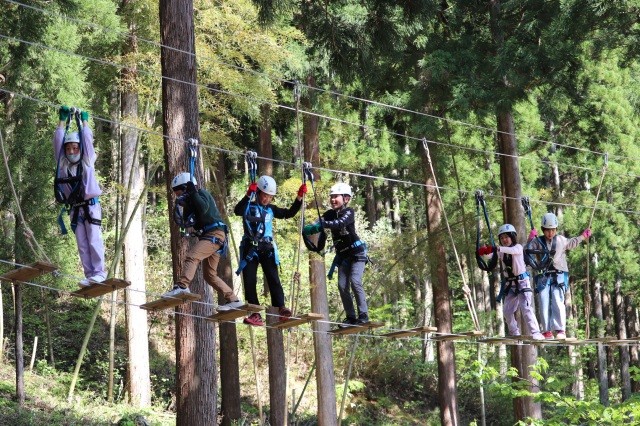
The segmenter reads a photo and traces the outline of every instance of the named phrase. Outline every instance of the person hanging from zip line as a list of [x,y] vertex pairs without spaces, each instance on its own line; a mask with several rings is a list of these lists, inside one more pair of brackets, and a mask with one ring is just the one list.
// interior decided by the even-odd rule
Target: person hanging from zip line
[[538,296],[538,301],[541,326],[544,337],[551,340],[555,331],[557,339],[566,339],[566,318],[565,293],[568,289],[569,276],[566,255],[566,251],[576,247],[591,236],[591,231],[588,227],[578,237],[568,238],[557,234],[558,220],[554,213],[545,213],[542,218],[541,225],[543,233],[543,237],[538,237],[537,230],[533,228],[529,236],[530,246],[535,248],[545,243],[550,254],[550,263],[541,273],[536,276],[536,292]]
[[[294,201],[288,209],[278,207],[271,203],[277,191],[276,181],[272,177],[263,175],[257,181],[250,184],[246,194],[234,208],[235,215],[243,217],[244,234],[240,246],[240,264],[236,274],[242,273],[246,300],[251,304],[260,305],[257,290],[257,269],[260,264],[271,295],[271,305],[279,309],[280,320],[283,321],[292,316],[291,310],[285,306],[285,296],[279,276],[278,269],[280,262],[277,246],[274,239],[273,224],[273,219],[286,219],[294,217],[301,208],[304,194],[308,191],[305,182],[300,186]],[[256,326],[264,326],[260,313],[253,313],[244,319],[244,323]]]
[[533,340],[544,340],[544,336],[541,334],[532,302],[533,294],[528,273],[525,266],[523,246],[517,243],[517,233],[515,227],[510,224],[503,224],[498,231],[498,237],[500,244],[497,248],[498,255],[503,267],[503,278],[499,295],[496,300],[503,303],[503,313],[510,336],[520,336],[521,334],[515,314],[520,309]]
[[[59,123],[53,135],[53,148],[57,169],[54,184],[56,200],[64,205],[70,216],[71,226],[75,235],[79,254],[85,278],[78,283],[81,288],[96,283],[104,282],[107,277],[107,271],[105,267],[105,250],[101,230],[102,212],[98,197],[103,193],[97,180],[94,166],[97,158],[93,143],[93,133],[88,123],[89,113],[65,106],[61,106],[58,111]],[[68,132],[70,122],[74,117],[79,130]],[[59,217],[63,234],[67,233],[60,216]]]
[[[368,260],[366,245],[359,237],[356,232],[355,221],[355,211],[347,205],[352,197],[352,189],[348,184],[340,182],[333,185],[330,190],[330,201],[331,209],[327,210],[318,221],[303,228],[303,235],[309,235],[316,234],[324,228],[330,229],[336,253],[328,275],[331,280],[335,268],[338,267],[338,284],[339,292],[346,316],[339,328],[368,323],[369,319],[367,302],[363,284],[363,273]],[[353,301],[355,295],[356,307]]]
[[197,243],[189,249],[183,265],[180,277],[171,290],[162,295],[162,298],[171,298],[190,292],[189,285],[195,276],[198,265],[203,262],[203,275],[206,282],[215,290],[222,293],[227,303],[217,306],[216,311],[226,311],[239,308],[245,304],[236,295],[231,287],[224,282],[217,274],[217,268],[221,255],[226,254],[227,242],[227,227],[223,220],[212,195],[204,188],[196,188],[197,180],[188,172],[183,172],[176,175],[172,181],[171,186],[176,198],[176,208],[174,212],[174,220],[182,227],[193,228],[198,239]]

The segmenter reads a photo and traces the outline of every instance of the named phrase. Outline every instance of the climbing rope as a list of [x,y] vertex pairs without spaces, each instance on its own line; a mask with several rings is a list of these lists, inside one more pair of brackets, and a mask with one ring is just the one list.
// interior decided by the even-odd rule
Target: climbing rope
[[[533,238],[529,241],[526,244],[523,251],[525,263],[535,271],[543,272],[547,269],[553,260],[543,236],[537,238]],[[535,229],[532,218],[532,212],[529,197],[521,197],[521,203],[524,209],[525,215],[529,222],[531,231]]]
[[470,315],[475,327],[476,331],[480,331],[480,325],[475,308],[470,288],[468,286],[467,282],[456,247],[455,242],[446,211],[444,207],[444,202],[440,193],[427,141],[425,137],[422,141],[429,165],[431,173],[433,177],[436,190],[439,200],[449,235],[451,240],[452,246],[463,284],[462,288]]
[[[586,240],[587,250],[586,275],[585,288],[585,313],[586,332],[585,334],[587,340],[590,336],[590,308],[591,304],[590,285],[590,258],[591,260],[589,239]],[[587,228],[591,230],[592,223],[597,205],[604,179],[607,171],[608,163],[608,154],[604,153],[604,161],[599,184]]]
[[[317,243],[315,243],[309,238],[311,237],[303,234],[303,239],[304,243],[308,250],[318,253],[322,253],[326,245],[327,235],[323,227],[322,229],[321,227],[318,237]],[[310,182],[311,185],[318,218],[318,222],[321,218],[321,214],[319,208],[319,203],[318,201],[314,183],[314,177],[312,169],[312,164],[306,161],[303,165],[304,174],[306,181]]]
[[[477,225],[476,246],[476,260],[479,268],[484,271],[491,271],[496,267],[498,259],[497,250],[493,237],[486,205],[484,199],[484,193],[480,190],[475,191],[476,209],[476,221]],[[489,236],[490,245],[485,246],[481,246],[481,225],[480,208],[482,208],[483,213]]]

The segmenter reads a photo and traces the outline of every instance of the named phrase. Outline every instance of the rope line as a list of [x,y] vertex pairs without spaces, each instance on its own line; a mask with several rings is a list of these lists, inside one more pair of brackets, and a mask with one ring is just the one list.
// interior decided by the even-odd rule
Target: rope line
[[[401,112],[412,114],[474,129],[490,132],[497,135],[502,134],[518,137],[517,133],[507,132],[463,121],[443,117],[366,98],[349,95],[334,90],[322,88],[302,83],[298,84],[308,90],[312,90],[344,98]],[[70,21],[82,24],[92,28],[129,37],[133,36],[127,31],[109,28],[91,22],[73,18],[63,14],[56,13],[40,8],[13,0],[3,0],[7,2],[53,16],[62,17]],[[282,83],[295,84],[295,80],[283,78],[259,71],[229,63],[222,60],[205,55],[200,56],[237,70],[268,78]],[[531,136],[519,136],[533,141],[575,150],[600,156],[606,153],[570,145]],[[163,44],[159,42],[136,36],[137,40],[151,45],[198,58],[195,53],[187,51]],[[630,157],[614,155],[613,157],[622,159]]]

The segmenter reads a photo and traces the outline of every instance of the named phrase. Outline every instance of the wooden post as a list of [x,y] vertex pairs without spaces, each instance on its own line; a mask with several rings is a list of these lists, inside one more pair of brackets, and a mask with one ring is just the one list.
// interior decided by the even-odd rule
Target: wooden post
[[279,308],[275,307],[268,307],[266,311],[267,313],[266,323],[268,327],[266,332],[267,337],[269,375],[270,403],[270,409],[269,424],[274,425],[287,425],[287,399],[286,384],[287,386],[283,333],[281,329],[269,327],[278,322],[278,316]]

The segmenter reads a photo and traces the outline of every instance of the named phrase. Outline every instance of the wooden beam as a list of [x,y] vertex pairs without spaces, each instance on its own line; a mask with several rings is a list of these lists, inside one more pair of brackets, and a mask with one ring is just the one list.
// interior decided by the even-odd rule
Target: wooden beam
[[261,311],[265,308],[263,306],[251,304],[245,304],[239,308],[226,311],[221,311],[217,313],[207,317],[206,319],[212,321],[231,321],[244,316]]
[[329,331],[330,334],[341,335],[353,334],[362,332],[367,331],[371,329],[378,328],[384,326],[384,323],[378,322],[367,322],[369,323],[362,324],[352,325],[348,327],[335,329]]
[[46,262],[42,262],[38,261],[27,266],[24,266],[10,271],[1,276],[0,275],[0,280],[11,281],[27,281],[39,276],[47,273],[52,272],[58,269],[55,265]]
[[171,298],[163,298],[144,304],[139,307],[146,310],[155,311],[162,310],[174,307],[184,303],[196,301],[201,299],[201,296],[199,294],[189,293],[183,293],[176,296],[172,296]]
[[382,336],[394,338],[398,338],[410,336],[414,336],[418,334],[425,335],[423,334],[429,333],[436,332],[438,328],[429,326],[420,326],[422,327],[417,327],[410,329],[404,330],[400,330],[383,334]]
[[71,295],[79,297],[89,298],[93,298],[101,296],[110,293],[119,289],[128,287],[130,284],[130,282],[121,279],[115,278],[110,278],[101,283],[91,283],[91,285],[83,287],[76,291],[71,293]]
[[301,317],[291,317],[287,319],[282,321],[282,320],[272,325],[273,328],[282,329],[290,328],[296,326],[314,321],[323,320],[325,319],[322,314],[314,313],[310,313],[299,316]]
[[439,341],[443,341],[460,340],[469,338],[485,336],[483,331],[471,331],[469,332],[464,332],[447,335],[432,336],[430,340]]

